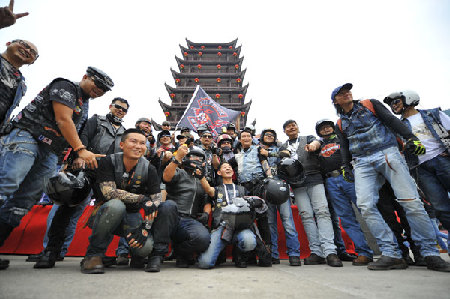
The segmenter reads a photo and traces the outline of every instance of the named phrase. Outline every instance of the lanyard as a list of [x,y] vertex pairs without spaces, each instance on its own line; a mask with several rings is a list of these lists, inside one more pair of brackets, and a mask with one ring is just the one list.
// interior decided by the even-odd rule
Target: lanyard
[[[224,188],[226,192],[225,191],[225,195],[227,203],[227,204],[231,204],[232,202],[233,201],[229,199],[229,197],[228,190],[225,184],[223,184]],[[232,184],[233,188],[233,197],[231,198],[235,198],[236,196],[236,191],[235,184]]]

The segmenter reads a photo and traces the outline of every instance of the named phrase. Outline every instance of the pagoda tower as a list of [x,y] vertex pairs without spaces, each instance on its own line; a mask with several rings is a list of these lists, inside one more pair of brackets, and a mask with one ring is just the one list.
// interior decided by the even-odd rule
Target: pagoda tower
[[170,105],[159,100],[160,105],[166,117],[173,127],[179,122],[192,97],[197,85],[201,86],[209,96],[222,106],[236,111],[240,111],[240,116],[237,122],[241,128],[245,126],[247,119],[247,114],[250,108],[252,101],[244,103],[249,84],[243,85],[243,82],[246,69],[242,70],[242,64],[244,57],[240,57],[241,46],[236,47],[237,39],[227,43],[194,43],[187,39],[187,47],[180,45],[181,54],[182,58],[175,56],[178,67],[178,71],[171,69],[175,87],[165,84],[166,89],[169,97]]

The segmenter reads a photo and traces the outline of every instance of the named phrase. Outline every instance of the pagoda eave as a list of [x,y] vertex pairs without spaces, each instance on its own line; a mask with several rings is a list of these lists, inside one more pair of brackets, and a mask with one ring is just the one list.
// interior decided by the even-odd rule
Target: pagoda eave
[[[243,60],[244,60],[244,56],[241,56],[238,61],[201,61],[201,64],[204,65],[215,65],[219,64],[223,66],[229,65],[242,64]],[[176,56],[175,57],[178,65],[182,64],[186,66],[195,65],[195,66],[199,64],[199,61],[191,60],[185,60]]]
[[186,40],[188,47],[192,46],[197,47],[205,46],[205,47],[209,46],[210,47],[227,46],[231,46],[234,48],[238,40],[238,38],[230,42],[226,43],[197,43],[193,42],[186,38]]
[[[245,94],[247,91],[249,84],[248,82],[246,85],[238,88],[230,87],[202,87],[205,91],[205,92],[209,94],[211,93],[232,94],[240,93]],[[195,87],[177,87],[175,88],[170,86],[166,83],[165,82],[165,86],[168,93],[180,94],[181,93],[189,93],[193,94],[195,91]]]

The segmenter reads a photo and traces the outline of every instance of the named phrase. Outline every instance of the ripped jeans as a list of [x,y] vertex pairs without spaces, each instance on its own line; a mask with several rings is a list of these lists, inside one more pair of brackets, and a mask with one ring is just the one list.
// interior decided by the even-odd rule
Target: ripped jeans
[[379,198],[379,191],[385,180],[389,181],[398,201],[405,211],[407,219],[410,225],[412,237],[416,245],[420,246],[421,256],[438,256],[439,252],[436,246],[436,237],[434,229],[421,201],[414,181],[410,175],[405,160],[396,147],[392,147],[376,152],[364,157],[359,157],[355,158],[355,188],[357,199],[357,205],[372,234],[376,239],[381,251],[383,255],[395,258],[402,258],[402,253],[399,247],[396,239],[393,233],[382,217],[376,205]]
[[44,145],[35,140],[29,132],[25,130],[14,128],[9,134],[5,135],[0,138],[0,196],[4,198],[5,202],[0,208],[0,224],[7,224],[13,227],[17,227],[20,223],[22,219],[39,199],[42,195],[45,180],[51,177],[55,172],[57,161],[57,156]]

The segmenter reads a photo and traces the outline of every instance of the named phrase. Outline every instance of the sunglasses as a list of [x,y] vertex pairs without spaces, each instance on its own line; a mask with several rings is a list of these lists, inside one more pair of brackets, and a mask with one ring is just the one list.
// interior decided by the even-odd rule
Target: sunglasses
[[211,139],[214,137],[211,135],[203,135],[202,137],[204,138]]
[[402,100],[401,98],[397,98],[393,99],[390,103],[389,106],[391,106],[399,104]]
[[91,76],[93,77],[90,77],[90,78],[94,83],[96,86],[97,87],[103,91],[106,92],[110,90],[106,85],[95,77]]
[[18,43],[28,51],[29,51],[35,60],[39,57],[39,55],[29,44],[22,40],[13,40],[12,43],[16,42]]
[[128,109],[121,106],[117,104],[112,105],[114,106],[114,108],[121,110],[126,113],[127,113]]
[[275,137],[275,135],[271,133],[267,133],[263,135],[266,137],[266,136],[269,137]]

